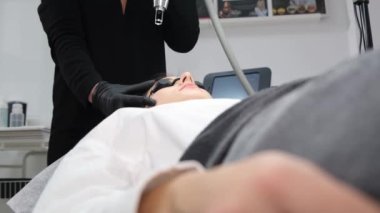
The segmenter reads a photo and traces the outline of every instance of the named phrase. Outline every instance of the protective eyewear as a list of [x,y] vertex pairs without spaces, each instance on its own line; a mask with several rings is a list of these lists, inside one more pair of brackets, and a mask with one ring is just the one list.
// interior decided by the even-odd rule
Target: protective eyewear
[[[153,94],[159,90],[168,87],[172,86],[181,78],[163,78],[159,80],[154,84],[154,85],[151,91],[149,96]],[[204,89],[204,87],[202,83],[198,81],[193,82],[199,87],[199,88]]]

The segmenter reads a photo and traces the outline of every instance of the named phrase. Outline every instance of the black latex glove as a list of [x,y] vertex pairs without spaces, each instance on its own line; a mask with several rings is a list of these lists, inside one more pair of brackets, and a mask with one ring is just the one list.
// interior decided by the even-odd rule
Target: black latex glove
[[99,110],[107,116],[111,114],[118,109],[124,107],[138,107],[153,106],[157,103],[152,99],[141,95],[144,93],[154,84],[153,80],[137,84],[129,85],[111,84],[107,82],[103,81],[99,82],[96,88],[96,90],[93,96],[93,106]]

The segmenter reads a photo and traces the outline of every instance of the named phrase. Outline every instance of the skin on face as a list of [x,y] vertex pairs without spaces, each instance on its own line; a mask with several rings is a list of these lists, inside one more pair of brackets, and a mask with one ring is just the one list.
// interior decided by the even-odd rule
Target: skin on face
[[[181,74],[181,75],[179,80],[172,86],[161,89],[156,92],[150,96],[152,99],[156,100],[157,104],[155,105],[160,105],[170,103],[183,101],[197,99],[212,99],[211,95],[205,90],[198,87],[195,83],[193,78],[189,72],[185,72]],[[171,77],[165,77],[174,79],[178,77],[173,76]],[[150,94],[150,91],[147,93]]]

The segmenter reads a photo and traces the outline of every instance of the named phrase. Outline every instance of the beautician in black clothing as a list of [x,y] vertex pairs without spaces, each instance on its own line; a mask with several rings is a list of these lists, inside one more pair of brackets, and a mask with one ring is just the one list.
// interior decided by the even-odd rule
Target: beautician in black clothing
[[54,107],[48,155],[48,163],[50,164],[65,154],[87,133],[108,115],[117,109],[124,106],[142,106],[155,104],[153,100],[140,96],[144,90],[152,85],[152,81],[147,81],[159,73],[166,72],[164,41],[173,50],[179,52],[188,52],[193,48],[197,41],[199,33],[199,24],[196,9],[195,0],[170,0],[168,9],[165,14],[163,26],[156,26],[154,22],[154,15],[153,0],[42,0],[38,10],[43,27],[47,35],[53,60],[56,64],[53,91],[53,101]]

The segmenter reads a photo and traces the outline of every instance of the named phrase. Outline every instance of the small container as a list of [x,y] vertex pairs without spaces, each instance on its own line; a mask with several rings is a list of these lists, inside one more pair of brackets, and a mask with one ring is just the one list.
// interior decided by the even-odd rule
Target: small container
[[24,115],[24,122],[22,126],[26,126],[27,112],[27,104],[25,102],[19,101],[12,101],[8,102],[8,127],[12,126],[10,124],[10,114],[12,113],[13,105],[16,104],[21,104],[22,106],[22,112]]
[[12,111],[10,115],[10,127],[19,127],[24,126],[25,118],[25,116],[23,112],[23,108],[22,104],[18,103],[16,103],[12,105]]
[[8,127],[8,108],[6,103],[1,99],[0,100],[0,128]]

